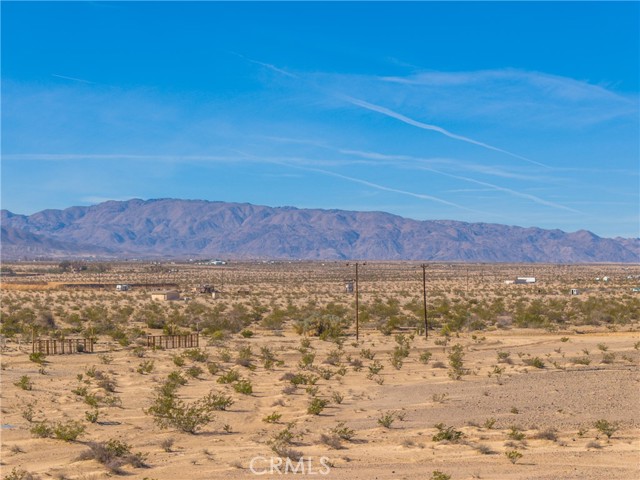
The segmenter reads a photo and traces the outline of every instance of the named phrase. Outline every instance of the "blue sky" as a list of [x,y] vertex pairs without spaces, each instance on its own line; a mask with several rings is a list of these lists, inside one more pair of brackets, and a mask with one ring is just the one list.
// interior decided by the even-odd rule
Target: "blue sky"
[[107,199],[170,197],[245,202],[268,205],[385,211],[417,219],[448,219],[575,230],[588,229],[602,236],[639,237],[639,2],[552,2],[518,3],[494,2],[328,3],[2,2],[2,207],[25,215],[44,209],[94,204]]

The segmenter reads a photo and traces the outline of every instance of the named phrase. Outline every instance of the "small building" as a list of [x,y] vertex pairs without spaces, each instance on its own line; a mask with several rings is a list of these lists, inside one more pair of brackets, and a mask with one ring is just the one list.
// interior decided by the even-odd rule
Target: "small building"
[[578,295],[580,294],[580,290],[576,288],[572,288],[570,291],[570,294],[573,295]]
[[178,291],[172,290],[167,291],[151,292],[151,299],[159,301],[171,301],[180,300],[180,295]]
[[130,285],[126,284],[117,284],[116,287],[116,291],[129,291],[131,287]]
[[348,293],[353,293],[354,291],[354,282],[353,280],[349,280],[345,282],[345,292]]
[[513,284],[516,282],[513,280],[506,280],[505,279],[504,284],[508,285]]
[[531,284],[536,283],[536,278],[534,277],[517,277],[514,283],[519,284]]

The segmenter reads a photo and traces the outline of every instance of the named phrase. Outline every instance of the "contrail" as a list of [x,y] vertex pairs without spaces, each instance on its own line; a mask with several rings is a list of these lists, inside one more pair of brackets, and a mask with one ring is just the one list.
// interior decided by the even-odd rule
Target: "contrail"
[[298,76],[288,72],[273,65],[267,63],[252,59],[248,57],[237,52],[229,51],[229,53],[238,56],[243,59],[247,61],[264,67],[278,73],[289,77],[298,79]]
[[[542,163],[511,152],[461,135],[455,134],[443,128],[436,125],[427,124],[413,119],[382,106],[377,105],[346,95],[338,93],[329,93],[332,95],[347,102],[368,110],[377,112],[421,129],[429,130],[438,132],[446,136],[491,150],[502,153],[521,160],[546,168],[553,168],[548,165]],[[231,53],[240,57],[252,63],[262,66],[280,74],[292,78],[301,79],[301,77],[286,71],[271,64],[266,63],[249,58],[239,53],[231,51]]]
[[82,79],[66,76],[55,74],[51,74],[52,76],[63,79],[79,82],[89,84],[95,84],[95,82],[90,81]]
[[476,213],[488,214],[487,213],[468,208],[460,205],[434,196],[407,191],[393,188],[371,182],[357,178],[352,177],[333,172],[320,169],[295,166],[294,167],[327,175],[368,186],[380,190],[410,196],[424,200],[428,200]]
[[536,203],[558,209],[569,211],[573,213],[581,214],[584,213],[563,205],[548,201],[536,196],[496,185],[471,178],[456,175],[447,173],[430,168],[424,167],[418,167],[419,169],[433,172],[442,175],[488,187],[495,190],[504,192],[512,195],[530,200]]
[[377,112],[421,129],[435,131],[451,138],[459,140],[491,150],[506,154],[515,158],[540,166],[547,168],[551,168],[549,166],[508,151],[467,137],[455,134],[439,126],[428,124],[415,120],[390,109],[348,96],[340,95],[340,98],[352,104],[368,110]]

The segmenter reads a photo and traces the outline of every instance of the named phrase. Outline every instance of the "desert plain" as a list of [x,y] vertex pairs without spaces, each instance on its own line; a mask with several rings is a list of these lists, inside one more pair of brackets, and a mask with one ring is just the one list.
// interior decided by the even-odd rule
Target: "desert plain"
[[[504,265],[396,262],[359,264],[357,286],[353,262],[230,262],[226,264],[118,262],[22,262],[2,265],[1,472],[3,479],[223,479],[302,477],[338,479],[636,479],[640,474],[640,333],[640,267],[636,265]],[[43,355],[34,352],[33,340],[94,339],[93,351]],[[198,347],[150,348],[148,335],[198,335]],[[160,290],[177,290],[180,300],[153,300],[151,294]],[[535,284],[504,283],[519,277],[535,277]],[[128,291],[116,291],[117,284],[131,285]],[[428,330],[423,327],[425,299]]]

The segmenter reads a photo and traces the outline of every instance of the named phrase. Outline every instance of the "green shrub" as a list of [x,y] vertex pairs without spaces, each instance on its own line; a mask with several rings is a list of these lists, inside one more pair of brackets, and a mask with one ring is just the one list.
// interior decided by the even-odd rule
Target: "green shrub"
[[419,361],[424,364],[428,364],[432,356],[432,352],[426,351],[424,352],[422,352],[419,357]]
[[85,417],[87,421],[91,423],[95,423],[98,421],[99,415],[99,411],[97,408],[93,410],[85,412]]
[[25,375],[22,375],[19,380],[14,383],[14,385],[24,390],[25,390],[29,391],[33,389],[33,386],[29,376]]
[[448,441],[456,443],[464,436],[463,432],[456,430],[451,426],[446,426],[442,423],[439,423],[434,426],[438,431],[432,438],[433,442],[444,441]]
[[448,356],[449,362],[449,375],[452,379],[456,380],[460,380],[462,376],[468,372],[464,367],[464,354],[462,345],[457,344],[451,347],[450,352]]
[[524,365],[532,366],[536,368],[541,369],[545,367],[544,361],[540,358],[539,357],[536,357],[532,358],[527,358],[523,360]]
[[579,357],[575,357],[571,359],[571,362],[575,364],[585,365],[589,365],[591,363],[591,359],[586,355],[585,356]]
[[387,412],[385,413],[384,413],[378,418],[377,423],[385,428],[389,429],[392,425],[394,422],[396,418],[395,414],[392,412]]
[[33,352],[29,354],[29,360],[40,365],[44,364],[45,363],[45,359],[46,357],[44,353],[40,352]]
[[282,414],[275,412],[273,412],[273,413],[263,418],[263,421],[267,423],[278,423],[280,419],[282,416]]
[[330,402],[327,400],[316,397],[312,399],[312,400],[307,409],[307,413],[315,415],[319,415]]
[[191,365],[186,371],[187,375],[188,375],[193,378],[197,378],[204,373],[203,369],[197,365]]
[[172,358],[173,363],[177,366],[180,367],[184,366],[185,364],[185,360],[182,356],[178,355],[174,355]]
[[451,475],[449,475],[438,470],[436,470],[432,472],[431,480],[449,480],[451,479]]
[[252,395],[253,391],[252,385],[250,381],[246,379],[241,379],[234,383],[233,386],[234,390],[239,393],[247,395]]
[[81,423],[77,421],[69,421],[65,422],[60,422],[56,423],[53,427],[53,435],[56,439],[60,439],[69,442],[74,441],[81,435],[85,432],[85,426]]
[[512,464],[514,464],[523,456],[519,451],[515,450],[510,450],[512,451],[506,451],[505,454]]
[[311,352],[307,352],[303,354],[301,359],[299,363],[299,367],[302,369],[306,369],[310,368],[313,364],[315,357],[315,353]]
[[347,427],[344,422],[339,422],[332,430],[331,428],[331,433],[335,434],[340,438],[348,441],[353,438],[355,434],[354,430]]
[[230,384],[234,382],[239,380],[241,378],[239,373],[235,370],[232,369],[227,372],[219,377],[217,380],[218,383],[225,384]]
[[223,394],[217,394],[210,392],[206,398],[206,403],[212,410],[223,411],[230,407],[234,402],[231,397]]
[[518,441],[522,441],[525,437],[525,435],[519,428],[515,426],[510,426],[510,430],[507,434],[507,435],[510,439]]
[[360,353],[360,355],[361,357],[366,359],[373,360],[375,356],[375,353],[372,353],[370,349],[362,349]]
[[33,436],[41,438],[50,438],[53,434],[53,428],[46,422],[37,422],[30,428],[30,432]]
[[187,433],[194,434],[202,428],[212,422],[214,418],[211,412],[213,409],[209,403],[207,397],[188,404],[178,399],[175,395],[164,395],[160,392],[155,398],[152,404],[145,412],[153,417],[156,424],[161,428],[167,428],[172,427]]
[[496,422],[496,419],[492,417],[491,417],[484,421],[483,427],[488,429],[492,429]]
[[374,360],[368,367],[371,374],[376,375],[384,368],[382,364],[377,360]]
[[21,416],[30,423],[32,422],[35,414],[34,403],[27,403],[24,408],[21,412]]
[[139,364],[139,365],[136,371],[141,374],[147,374],[152,372],[154,368],[154,361],[152,360],[146,360]]
[[604,419],[600,419],[595,422],[594,425],[597,430],[608,437],[609,440],[613,435],[619,428],[618,423],[610,422]]

